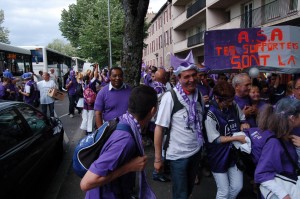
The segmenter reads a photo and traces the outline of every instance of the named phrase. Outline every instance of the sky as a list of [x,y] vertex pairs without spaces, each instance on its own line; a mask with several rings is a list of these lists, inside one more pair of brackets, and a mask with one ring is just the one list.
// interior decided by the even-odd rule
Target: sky
[[[52,42],[55,39],[67,40],[62,36],[58,25],[60,21],[61,17],[61,11],[64,9],[68,9],[69,4],[76,4],[76,0],[10,0],[8,1],[0,0],[0,7],[4,12],[4,23],[0,25],[10,31],[9,36],[9,41],[12,43],[10,44],[15,46],[38,45],[45,46]],[[149,11],[157,12],[166,1],[162,0],[150,0]]]

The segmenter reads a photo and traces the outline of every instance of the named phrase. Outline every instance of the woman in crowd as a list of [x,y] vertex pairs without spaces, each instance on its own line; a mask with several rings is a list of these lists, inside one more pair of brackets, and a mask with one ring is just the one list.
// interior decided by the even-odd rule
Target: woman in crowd
[[243,173],[237,167],[235,154],[232,149],[232,143],[234,140],[245,144],[245,136],[241,135],[233,136],[233,134],[245,128],[249,128],[249,124],[245,123],[245,116],[233,100],[234,99],[235,91],[231,84],[224,82],[217,83],[213,90],[213,95],[214,99],[212,101],[207,114],[205,122],[206,132],[206,143],[208,160],[210,164],[212,172],[216,182],[217,188],[217,199],[229,199],[236,198],[243,186]]
[[[260,190],[267,190],[271,191],[270,197],[282,199],[300,198],[300,194],[293,196],[283,187],[278,184],[275,180],[275,175],[279,174],[295,180],[298,178],[294,167],[292,161],[296,163],[297,161],[297,156],[295,147],[290,139],[290,135],[293,129],[300,126],[300,101],[290,98],[284,98],[278,102],[275,106],[270,105],[266,105],[258,117],[258,128],[265,132],[272,132],[276,137],[268,140],[263,147],[255,172],[255,182],[260,184]],[[291,161],[287,154],[290,154]],[[284,145],[287,150],[285,152]]]

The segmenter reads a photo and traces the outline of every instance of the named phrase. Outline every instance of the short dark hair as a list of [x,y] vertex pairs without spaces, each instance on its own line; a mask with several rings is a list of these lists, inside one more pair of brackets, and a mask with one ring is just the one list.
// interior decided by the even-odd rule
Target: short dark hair
[[233,98],[235,94],[235,91],[232,85],[227,82],[220,82],[222,83],[217,83],[213,89],[213,94],[218,97],[222,99],[231,98]]
[[151,110],[152,108],[157,106],[158,99],[157,98],[157,94],[155,90],[151,87],[145,85],[142,85],[135,87],[131,92],[129,99],[128,111],[136,116],[138,120],[140,120],[144,119]]
[[109,76],[111,76],[112,72],[112,70],[120,70],[122,74],[123,77],[123,71],[121,67],[113,67],[109,69]]

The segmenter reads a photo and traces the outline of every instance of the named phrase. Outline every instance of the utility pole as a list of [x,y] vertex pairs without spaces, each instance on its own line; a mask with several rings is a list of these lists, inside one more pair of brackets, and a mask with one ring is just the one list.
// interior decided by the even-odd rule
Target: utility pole
[[108,4],[108,25],[109,41],[109,68],[113,67],[112,66],[112,54],[111,43],[111,39],[110,24],[110,0],[107,0]]

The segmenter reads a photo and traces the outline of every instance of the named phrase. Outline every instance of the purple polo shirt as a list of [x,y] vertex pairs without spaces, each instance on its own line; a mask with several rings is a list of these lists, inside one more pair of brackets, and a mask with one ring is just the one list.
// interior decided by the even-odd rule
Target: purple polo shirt
[[104,87],[98,92],[94,106],[94,110],[97,111],[101,111],[103,115],[103,119],[104,121],[108,121],[115,118],[120,116],[126,112],[128,108],[129,97],[131,92],[131,88],[127,85],[124,84],[121,89],[115,89],[111,87],[111,83],[109,84]]
[[[110,137],[102,148],[99,158],[90,166],[89,171],[100,176],[107,176],[111,172],[122,166],[138,155],[138,149],[134,139],[129,132],[118,130],[116,130]],[[126,198],[130,198],[130,192],[134,186],[135,180],[135,172],[131,172],[124,175],[105,185],[101,187],[97,187],[86,192],[86,199],[94,199],[105,198],[109,199]],[[120,123],[126,123],[121,118]]]
[[[246,96],[247,97],[242,97],[234,96],[234,101],[237,103],[241,110],[243,110],[245,106],[251,106],[251,101],[250,97]],[[246,119],[247,123],[251,126],[249,127],[257,127],[256,120],[255,121],[255,116],[253,115],[246,117]]]
[[[255,183],[259,183],[266,182],[266,181],[274,179],[276,173],[277,174],[284,174],[284,175],[293,179],[296,179],[297,176],[295,172],[292,164],[288,158],[285,152],[278,139],[270,139],[265,145],[263,148],[260,159],[259,160],[256,168],[254,177]],[[296,164],[297,161],[297,154],[294,145],[290,142],[285,142],[285,145],[289,153],[293,159]]]
[[72,83],[70,87],[68,89],[68,94],[71,95],[75,95],[76,93],[77,84],[78,84],[76,79],[74,75],[73,77],[71,77],[67,79],[66,84],[68,84],[71,80],[72,82]]
[[1,81],[0,86],[0,99],[5,99],[5,95],[6,95],[5,91],[6,89],[3,85]]

